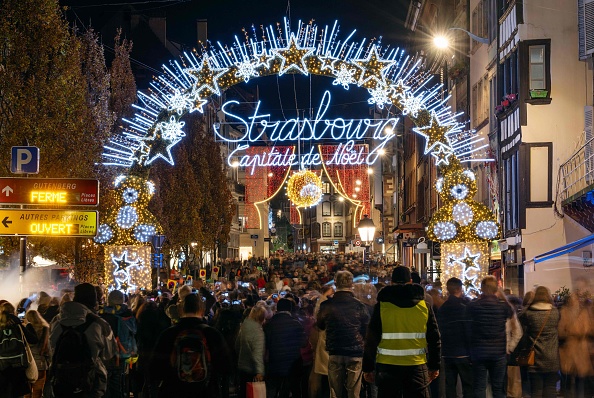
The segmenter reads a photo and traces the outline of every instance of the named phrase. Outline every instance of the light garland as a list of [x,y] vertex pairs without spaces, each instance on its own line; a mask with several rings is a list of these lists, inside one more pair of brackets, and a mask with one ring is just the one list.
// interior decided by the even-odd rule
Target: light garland
[[[432,131],[440,131],[449,136],[461,131],[463,124],[455,122],[457,115],[451,114],[447,105],[448,98],[441,98],[441,85],[433,86],[427,84],[432,76],[423,70],[423,65],[418,59],[406,55],[402,50],[383,47],[373,40],[368,42],[364,39],[359,42],[352,42],[354,31],[346,38],[339,38],[339,25],[319,27],[311,21],[307,26],[300,21],[296,31],[292,31],[286,18],[284,28],[271,26],[262,28],[262,34],[246,35],[244,44],[237,37],[231,49],[219,43],[199,55],[195,53],[185,53],[180,62],[174,61],[163,67],[164,73],[152,81],[150,93],[137,92],[141,103],[136,107],[139,112],[131,119],[124,120],[127,125],[120,135],[115,136],[105,145],[104,164],[128,167],[135,165],[148,166],[159,158],[173,165],[172,149],[184,138],[182,117],[189,112],[198,111],[203,112],[203,107],[212,95],[220,96],[223,89],[263,76],[295,73],[307,75],[314,74],[333,78],[333,85],[339,85],[346,89],[353,85],[366,89],[370,96],[368,102],[380,108],[391,105],[401,109],[419,126],[430,122]],[[449,145],[448,140],[441,140],[444,144]]]
[[302,170],[290,176],[287,183],[287,195],[293,204],[298,207],[310,207],[319,203],[323,195],[322,186],[322,181],[318,175],[308,170]]

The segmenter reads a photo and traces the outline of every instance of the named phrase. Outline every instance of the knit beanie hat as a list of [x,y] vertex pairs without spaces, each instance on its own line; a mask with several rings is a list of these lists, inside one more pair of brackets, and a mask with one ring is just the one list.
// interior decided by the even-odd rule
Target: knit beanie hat
[[409,268],[404,266],[399,266],[395,268],[394,269],[392,273],[392,283],[398,283],[403,284],[410,283],[411,281],[411,272]]
[[97,299],[95,287],[89,283],[82,283],[74,287],[74,297],[73,301],[84,305],[92,310],[96,308],[97,304]]
[[116,290],[111,291],[108,296],[108,306],[114,307],[114,306],[118,305],[122,305],[124,302],[124,295],[121,291],[116,289]]

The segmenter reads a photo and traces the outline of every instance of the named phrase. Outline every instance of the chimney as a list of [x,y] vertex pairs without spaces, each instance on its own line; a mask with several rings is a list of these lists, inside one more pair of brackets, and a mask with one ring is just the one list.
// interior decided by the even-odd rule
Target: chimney
[[196,21],[197,35],[197,44],[198,46],[201,42],[203,44],[202,45],[206,46],[207,36],[207,20],[205,19],[197,19]]

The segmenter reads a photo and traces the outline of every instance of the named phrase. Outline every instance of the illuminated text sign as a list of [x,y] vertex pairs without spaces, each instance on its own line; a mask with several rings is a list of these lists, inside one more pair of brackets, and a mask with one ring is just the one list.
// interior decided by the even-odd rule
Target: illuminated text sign
[[[228,123],[242,125],[244,132],[240,138],[228,138],[221,133],[220,127],[215,125],[214,129],[217,136],[224,141],[238,143],[237,148],[230,152],[228,159],[228,165],[244,167],[253,174],[256,167],[277,166],[291,166],[300,165],[306,168],[322,164],[322,159],[314,146],[299,158],[295,151],[287,148],[280,150],[273,146],[269,150],[257,155],[241,154],[249,148],[251,143],[262,141],[265,137],[269,141],[285,146],[287,142],[312,142],[333,141],[338,142],[339,148],[330,159],[325,159],[325,165],[348,165],[373,164],[389,140],[395,136],[394,131],[399,119],[391,118],[377,120],[371,119],[325,119],[324,117],[331,103],[331,92],[325,91],[316,115],[313,119],[303,118],[295,118],[284,121],[269,121],[270,114],[259,114],[260,102],[256,105],[254,114],[246,119],[229,111],[232,105],[240,104],[236,101],[229,101],[223,104],[221,110],[227,117]],[[368,154],[361,149],[356,150],[356,143],[366,140],[373,140],[374,144]]]

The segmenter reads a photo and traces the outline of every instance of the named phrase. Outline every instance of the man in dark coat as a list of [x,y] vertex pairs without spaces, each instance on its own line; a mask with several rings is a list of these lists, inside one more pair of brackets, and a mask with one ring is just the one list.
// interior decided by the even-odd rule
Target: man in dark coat
[[320,330],[326,330],[326,349],[329,353],[328,372],[329,385],[332,397],[359,397],[361,385],[361,380],[364,338],[369,320],[369,313],[365,305],[354,296],[353,289],[353,274],[348,271],[338,271],[335,276],[336,292],[333,297],[321,303],[317,318],[317,324]]
[[[158,398],[169,398],[173,396],[181,398],[208,397],[217,398],[229,395],[221,391],[221,380],[229,374],[233,360],[229,348],[220,332],[206,324],[204,317],[204,303],[196,291],[184,297],[180,303],[183,309],[183,313],[178,323],[163,331],[156,344],[153,356],[148,367],[152,380],[158,387]],[[172,362],[172,354],[175,350],[175,340],[182,332],[199,330],[204,337],[210,354],[210,363],[208,381],[200,384],[187,382],[179,380],[177,365]]]
[[441,350],[440,334],[432,308],[424,301],[425,291],[420,285],[412,283],[410,268],[401,266],[395,268],[392,274],[392,285],[384,287],[378,294],[378,302],[374,308],[365,341],[365,349],[363,361],[363,369],[365,380],[369,383],[375,382],[378,388],[378,398],[398,397],[407,398],[430,398],[429,383],[439,375]]
[[291,315],[294,308],[294,301],[284,298],[278,301],[276,314],[263,326],[265,334],[265,345],[268,355],[268,360],[266,366],[266,388],[268,397],[288,398],[291,392],[293,397],[301,396],[300,382],[302,367],[301,353],[300,349],[306,345],[307,341],[304,328],[298,320]]
[[470,360],[470,350],[467,330],[468,328],[468,321],[466,317],[466,307],[469,301],[464,295],[462,288],[463,284],[461,280],[457,278],[450,278],[446,284],[449,297],[439,309],[436,315],[441,336],[442,346],[442,357],[444,361],[446,393],[447,398],[457,398],[456,388],[458,377],[460,377],[464,398],[471,398],[473,393],[472,388],[472,368]]
[[486,276],[481,283],[482,294],[479,299],[468,304],[467,313],[470,320],[470,350],[473,367],[473,383],[474,397],[479,398],[486,397],[487,380],[490,379],[493,392],[493,398],[506,398],[505,387],[507,360],[507,346],[506,323],[514,314],[512,307],[506,302],[500,301],[495,295],[498,289],[497,280],[494,276]]

